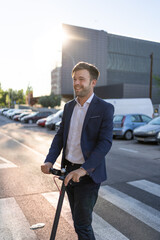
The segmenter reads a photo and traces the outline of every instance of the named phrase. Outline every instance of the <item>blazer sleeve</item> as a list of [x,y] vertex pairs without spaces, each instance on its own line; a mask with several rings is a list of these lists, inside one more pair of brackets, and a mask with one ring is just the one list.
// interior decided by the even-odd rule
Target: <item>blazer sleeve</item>
[[113,120],[114,108],[112,104],[107,104],[109,105],[105,108],[103,116],[102,123],[100,127],[98,136],[97,141],[94,148],[91,152],[90,156],[89,157],[82,166],[89,174],[90,175],[92,175],[92,172],[105,160],[105,156],[109,151],[112,145],[113,129]]

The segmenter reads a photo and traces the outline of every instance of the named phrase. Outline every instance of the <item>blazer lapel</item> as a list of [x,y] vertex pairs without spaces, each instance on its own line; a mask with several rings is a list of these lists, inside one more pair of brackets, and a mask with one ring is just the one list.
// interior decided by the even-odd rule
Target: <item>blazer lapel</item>
[[97,96],[95,94],[90,104],[87,112],[85,118],[82,130],[82,134],[88,122],[89,118],[90,118],[93,111],[96,106],[96,104],[98,100]]
[[65,118],[66,118],[65,123],[65,129],[64,134],[65,142],[66,142],[68,135],[70,122],[74,107],[75,107],[76,103],[75,99],[74,101],[72,101],[68,107]]

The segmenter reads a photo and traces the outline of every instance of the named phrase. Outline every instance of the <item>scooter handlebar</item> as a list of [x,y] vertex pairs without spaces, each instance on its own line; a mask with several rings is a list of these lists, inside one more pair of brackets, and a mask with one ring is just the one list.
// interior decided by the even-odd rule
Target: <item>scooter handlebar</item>
[[50,168],[49,172],[52,174],[57,176],[61,176],[62,175],[61,170],[56,169],[52,168]]
[[[61,180],[64,180],[68,173],[67,173],[65,168],[63,168],[60,170],[52,168],[51,167],[49,172],[54,175],[59,176],[60,181]],[[71,178],[70,183],[70,184],[74,184],[75,183]],[[80,177],[79,181],[80,180],[81,181],[83,177]]]
[[61,180],[64,180],[65,176],[66,178],[67,172],[66,174],[66,169],[63,168],[60,170],[52,168],[51,167],[49,172],[54,175],[59,176],[60,181]]

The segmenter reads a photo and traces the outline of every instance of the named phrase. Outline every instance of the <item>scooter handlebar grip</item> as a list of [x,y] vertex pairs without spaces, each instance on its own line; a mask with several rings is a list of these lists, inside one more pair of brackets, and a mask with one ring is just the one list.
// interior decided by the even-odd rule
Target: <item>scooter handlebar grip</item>
[[55,168],[50,168],[49,172],[54,175],[61,176],[61,170],[53,169]]

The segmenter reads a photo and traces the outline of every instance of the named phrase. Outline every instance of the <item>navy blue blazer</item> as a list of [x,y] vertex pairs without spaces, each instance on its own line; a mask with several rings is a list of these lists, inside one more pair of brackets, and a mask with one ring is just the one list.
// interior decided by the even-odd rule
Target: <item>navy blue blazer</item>
[[[113,117],[114,112],[114,108],[112,104],[108,103],[94,95],[94,96],[90,104],[86,114],[82,130],[81,139],[81,147],[85,162],[82,166],[88,173],[95,183],[100,183],[107,179],[106,169],[105,162],[105,156],[109,151],[111,147],[112,143]],[[72,114],[76,102],[77,101],[73,100],[65,104],[63,116],[59,131],[58,131],[53,140],[47,156],[45,162],[50,162],[54,164],[63,148],[61,167],[65,167],[65,152],[68,134],[70,123],[70,121]]]

